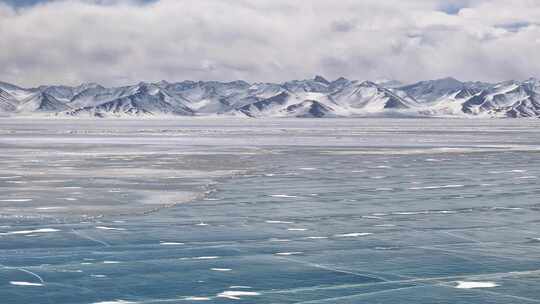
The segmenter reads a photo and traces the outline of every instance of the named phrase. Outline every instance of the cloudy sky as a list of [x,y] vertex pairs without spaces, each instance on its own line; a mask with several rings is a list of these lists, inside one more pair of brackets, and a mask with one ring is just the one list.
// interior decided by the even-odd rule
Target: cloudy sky
[[84,0],[61,1],[40,0],[0,0],[0,80],[27,86],[42,84],[77,84],[83,82],[97,82],[107,85],[129,84],[140,81],[179,80],[217,80],[280,81],[309,78],[318,73],[331,79],[343,76],[354,79],[395,79],[406,82],[424,79],[452,76],[464,80],[494,81],[540,77],[540,2],[536,0],[238,0]]

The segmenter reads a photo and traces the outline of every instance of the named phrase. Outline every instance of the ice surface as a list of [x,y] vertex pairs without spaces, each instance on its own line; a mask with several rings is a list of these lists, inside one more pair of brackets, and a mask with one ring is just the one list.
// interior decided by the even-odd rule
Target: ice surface
[[0,119],[0,303],[186,303],[204,301],[211,303],[387,303],[420,304],[443,303],[461,304],[538,303],[540,296],[540,231],[538,189],[540,138],[540,122],[529,120],[364,119],[320,120],[248,120],[192,118],[179,120],[113,121]]

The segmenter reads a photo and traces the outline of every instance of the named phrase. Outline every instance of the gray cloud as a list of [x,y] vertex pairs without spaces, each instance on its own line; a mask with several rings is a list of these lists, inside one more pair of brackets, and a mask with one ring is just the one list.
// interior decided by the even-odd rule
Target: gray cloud
[[331,27],[333,32],[349,32],[354,30],[356,26],[355,23],[355,21],[343,20],[339,20],[332,22]]
[[462,79],[475,79],[493,81],[513,78],[522,79],[540,74],[540,59],[536,54],[540,44],[540,27],[527,21],[540,19],[540,7],[533,1],[491,0],[385,0],[343,0],[338,2],[326,0],[296,1],[284,0],[172,0],[146,1],[112,0],[60,0],[19,8],[0,3],[0,36],[3,42],[0,50],[1,80],[28,86],[46,83],[62,83],[99,82],[110,86],[141,81],[200,79],[266,81],[280,81],[322,74],[329,78],[343,76],[356,79],[370,79],[390,77],[406,82],[429,78],[452,76]]
[[495,25],[495,27],[500,28],[506,29],[507,31],[514,32],[518,32],[518,31],[531,25],[531,23],[527,21],[522,21],[518,22],[515,22],[499,24]]

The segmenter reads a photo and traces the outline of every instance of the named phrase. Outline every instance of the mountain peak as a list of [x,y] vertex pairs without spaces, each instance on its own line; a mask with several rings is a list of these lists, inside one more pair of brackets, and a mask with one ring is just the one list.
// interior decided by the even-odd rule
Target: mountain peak
[[78,86],[81,87],[101,87],[101,85],[95,82],[88,82],[86,83],[82,83]]
[[336,79],[332,82],[342,82],[347,81],[349,80],[344,77],[340,77]]
[[460,81],[455,78],[451,76],[446,76],[448,77],[439,78],[441,79],[437,79],[435,80],[447,81],[462,82]]
[[22,88],[12,84],[0,81],[0,88],[11,90],[21,90]]
[[464,83],[452,77],[445,77],[438,79],[432,81],[435,83],[437,83],[449,86],[461,85]]
[[362,82],[361,81],[360,86],[369,87],[376,87],[380,86],[378,84],[374,82],[369,80],[366,80]]
[[313,80],[320,83],[327,84],[327,85],[331,83],[326,79],[323,77],[319,75],[316,75]]
[[76,87],[77,91],[81,91],[80,92],[91,89],[104,89],[104,87],[97,83],[91,82],[87,83],[83,83]]
[[375,83],[381,86],[392,88],[398,87],[403,85],[403,83],[399,81],[391,79],[382,78],[380,79],[376,79],[378,80],[374,81]]
[[228,82],[227,84],[229,85],[243,87],[247,87],[251,85],[247,82],[243,80],[236,80],[234,81]]

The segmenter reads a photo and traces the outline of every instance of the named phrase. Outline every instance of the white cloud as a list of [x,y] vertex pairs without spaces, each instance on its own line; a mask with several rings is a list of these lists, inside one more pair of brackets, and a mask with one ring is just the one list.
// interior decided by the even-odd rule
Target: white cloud
[[498,80],[539,76],[540,58],[536,55],[540,28],[534,21],[540,19],[540,7],[535,0],[510,1],[421,0],[409,1],[387,0],[345,0],[339,1],[321,0],[301,1],[279,0],[163,0],[143,5],[140,1],[57,1],[16,10],[0,3],[0,50],[1,80],[27,85],[50,83],[77,83],[91,81],[114,85],[140,81],[199,79],[266,81],[279,81],[321,74],[331,77],[344,76],[357,79],[394,78],[405,81],[448,76],[454,76],[463,79]]

